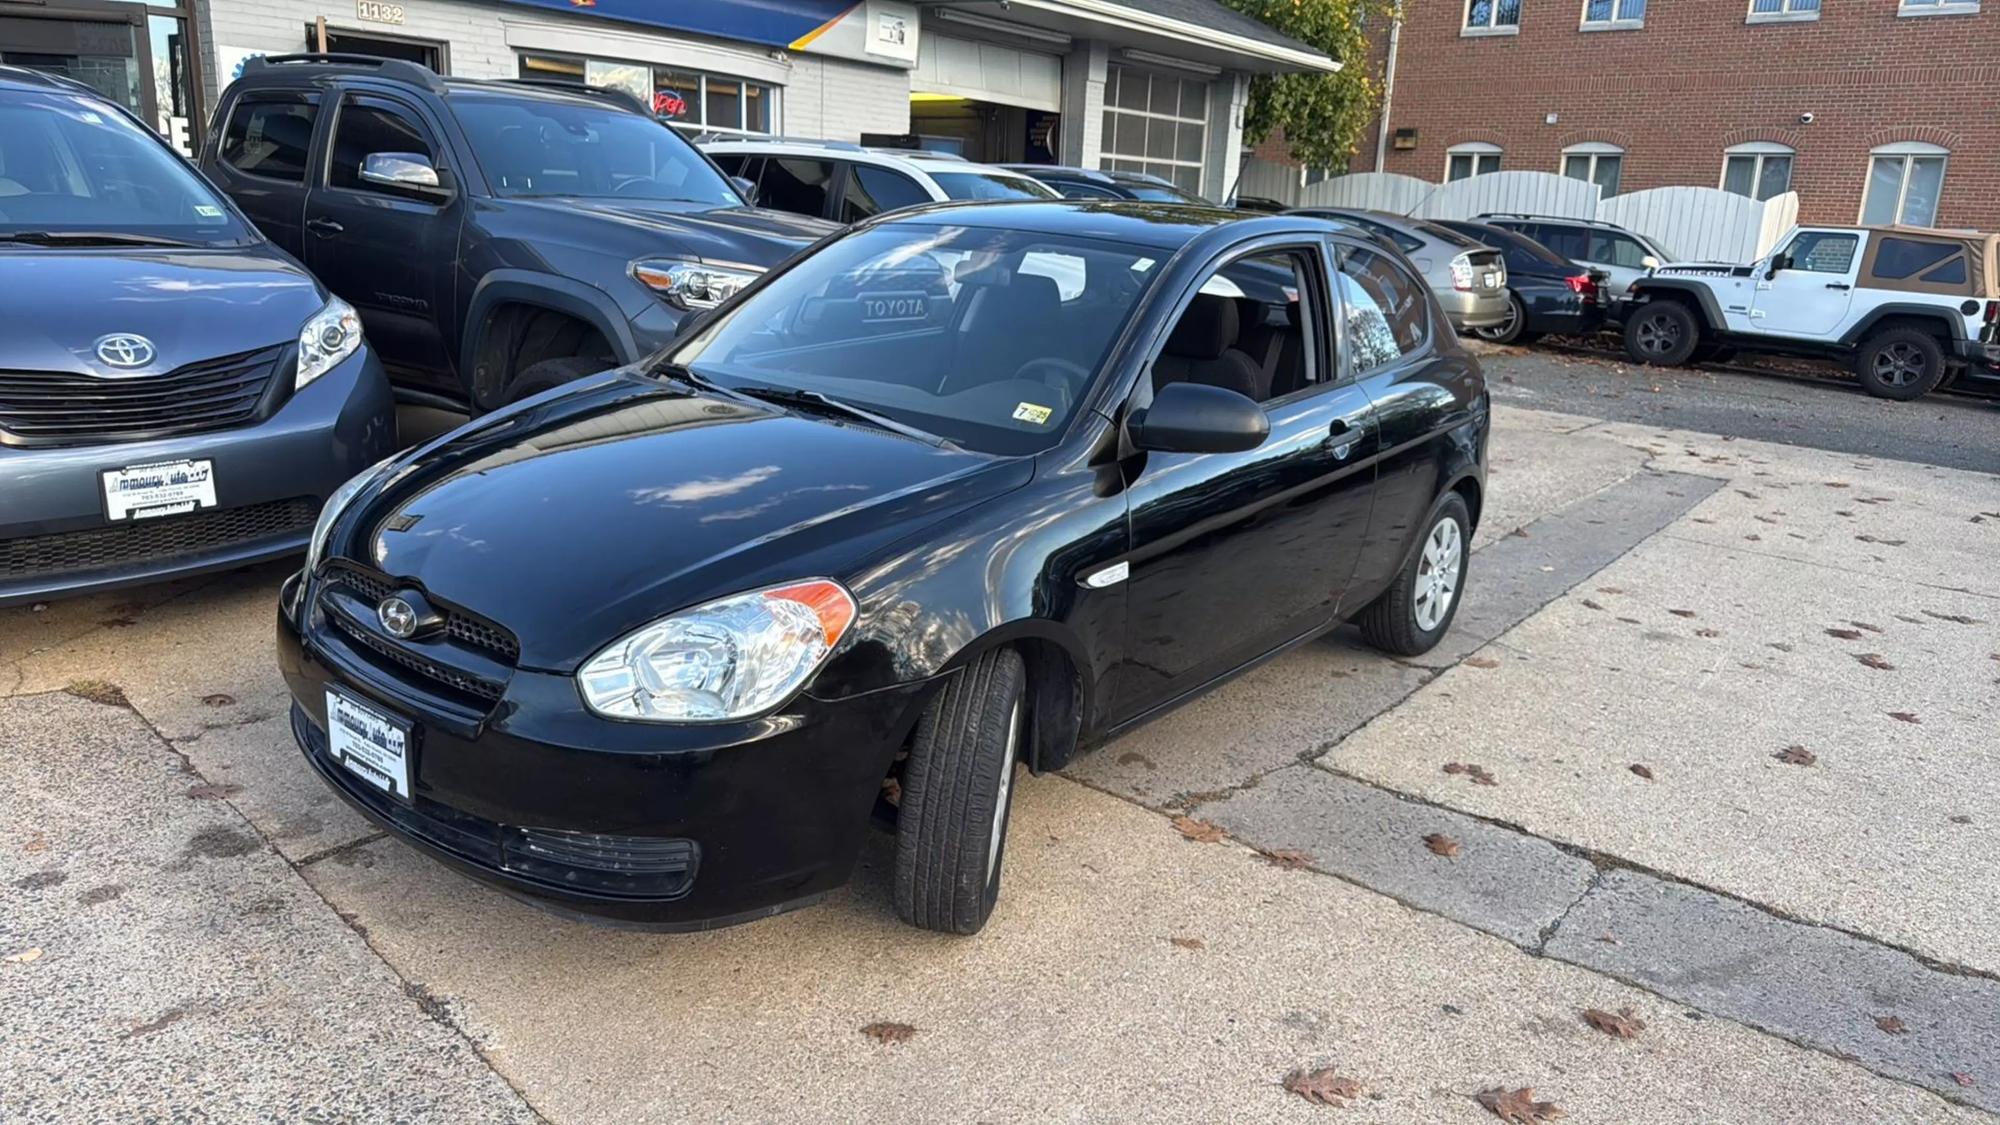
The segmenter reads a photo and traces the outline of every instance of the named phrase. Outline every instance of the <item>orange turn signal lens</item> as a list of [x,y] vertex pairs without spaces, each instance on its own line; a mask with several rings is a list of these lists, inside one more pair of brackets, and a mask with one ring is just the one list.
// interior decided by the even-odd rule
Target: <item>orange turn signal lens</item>
[[817,616],[824,634],[826,646],[830,649],[837,644],[857,615],[857,607],[851,595],[840,584],[826,580],[811,580],[805,582],[764,591],[765,598],[791,601],[809,608]]

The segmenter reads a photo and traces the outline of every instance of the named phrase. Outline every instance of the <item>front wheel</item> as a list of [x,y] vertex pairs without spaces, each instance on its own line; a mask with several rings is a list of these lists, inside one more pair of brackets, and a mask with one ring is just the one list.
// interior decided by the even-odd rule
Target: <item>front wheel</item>
[[1901,401],[1913,400],[1933,390],[1943,380],[1945,368],[1942,350],[1936,338],[1924,331],[1912,328],[1893,328],[1874,336],[1863,344],[1856,358],[1856,372],[1863,389],[1871,395]]
[[983,928],[997,899],[1014,773],[1025,731],[1025,668],[1017,652],[998,648],[965,667],[937,694],[919,721],[902,774],[893,883],[897,914],[906,922],[923,929],[967,935]]
[[1635,362],[1667,366],[1679,366],[1688,362],[1701,342],[1699,326],[1687,305],[1671,299],[1660,299],[1641,306],[1627,317],[1624,326],[1624,346],[1629,357]]
[[1454,491],[1436,506],[1416,548],[1388,590],[1361,612],[1357,620],[1369,645],[1392,655],[1415,656],[1428,651],[1440,642],[1454,620],[1464,585],[1469,554],[1470,516],[1464,498]]

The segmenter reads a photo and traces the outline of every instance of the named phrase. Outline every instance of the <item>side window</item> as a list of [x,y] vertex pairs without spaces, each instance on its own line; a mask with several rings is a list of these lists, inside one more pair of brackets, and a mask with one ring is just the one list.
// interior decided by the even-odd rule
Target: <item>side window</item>
[[717,165],[726,175],[737,176],[744,175],[742,170],[746,163],[750,159],[747,155],[739,153],[709,153],[711,157]]
[[1152,367],[1154,389],[1182,381],[1232,389],[1261,403],[1327,380],[1313,346],[1313,292],[1308,279],[1320,270],[1318,252],[1304,248],[1260,252],[1228,262],[1208,277],[1179,319]]
[[230,116],[219,149],[221,161],[240,172],[295,183],[304,181],[317,109],[316,104],[291,100],[260,100],[246,97],[238,100]]
[[759,185],[760,205],[770,208],[818,217],[825,215],[828,187],[834,172],[833,162],[793,157],[771,157],[766,159],[766,166]]
[[1343,246],[1337,275],[1344,309],[1344,343],[1359,374],[1393,362],[1422,348],[1429,334],[1429,308],[1424,287],[1386,255],[1364,248]]
[[849,174],[843,197],[840,222],[851,223],[878,213],[929,201],[928,195],[913,181],[901,174],[869,165],[854,164],[849,166]]
[[1859,243],[1859,236],[1852,233],[1807,231],[1797,236],[1785,252],[1788,258],[1787,269],[1832,274],[1846,274],[1852,266]]
[[1415,237],[1378,222],[1362,218],[1359,222],[1368,229],[1400,248],[1405,253],[1414,253],[1423,248],[1424,243]]
[[1582,229],[1551,224],[1539,224],[1522,231],[1558,255],[1571,260],[1591,259],[1588,242]]
[[1961,256],[1924,274],[1919,280],[1926,283],[1944,285],[1963,285],[1967,283],[1967,267],[1965,257]]
[[1611,232],[1593,231],[1590,236],[1590,253],[1587,260],[1602,262],[1624,268],[1640,269],[1647,254],[1643,246],[1628,236]]
[[1876,249],[1871,276],[1879,279],[1900,280],[1937,265],[1960,251],[1961,246],[1953,244],[1914,241],[1909,239],[1884,237]]
[[378,153],[406,153],[420,155],[435,166],[436,154],[424,128],[404,112],[381,101],[353,99],[343,104],[336,120],[327,177],[328,187],[386,194],[402,194],[393,188],[361,180],[360,173],[365,157]]

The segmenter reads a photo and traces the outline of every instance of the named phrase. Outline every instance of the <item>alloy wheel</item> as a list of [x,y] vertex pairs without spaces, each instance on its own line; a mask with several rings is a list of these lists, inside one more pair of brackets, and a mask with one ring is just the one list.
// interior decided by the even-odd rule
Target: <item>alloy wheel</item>
[[1425,632],[1436,630],[1445,618],[1459,583],[1463,562],[1463,540],[1458,521],[1447,517],[1439,520],[1425,541],[1415,579],[1414,614],[1418,627]]
[[1919,348],[1912,344],[1898,341],[1883,348],[1874,356],[1873,370],[1877,379],[1887,386],[1903,387],[1913,384],[1925,374],[1928,366],[1927,360]]
[[1640,350],[1650,355],[1665,355],[1679,345],[1681,337],[1681,325],[1673,318],[1663,315],[1655,315],[1641,320],[1635,327],[1636,340]]

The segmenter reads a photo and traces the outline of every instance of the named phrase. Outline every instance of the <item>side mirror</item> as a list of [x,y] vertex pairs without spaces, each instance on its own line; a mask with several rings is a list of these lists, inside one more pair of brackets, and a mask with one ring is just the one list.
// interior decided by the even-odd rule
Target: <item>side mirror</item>
[[1245,451],[1259,446],[1269,434],[1269,422],[1262,408],[1248,397],[1230,389],[1178,381],[1158,390],[1150,406],[1134,414],[1126,425],[1135,448],[1164,452],[1199,453],[1225,453]]
[[1650,272],[1659,269],[1662,264],[1661,260],[1657,257],[1652,255],[1648,255],[1641,258],[1641,267]]
[[756,183],[742,176],[729,176],[730,181],[747,204],[753,205],[757,203],[758,192]]
[[425,154],[406,152],[379,152],[366,155],[359,171],[360,180],[370,184],[429,192],[438,192],[442,186],[438,171]]
[[1770,261],[1769,269],[1766,275],[1767,279],[1774,278],[1779,271],[1791,268],[1791,261],[1788,255],[1782,254],[1774,254]]

